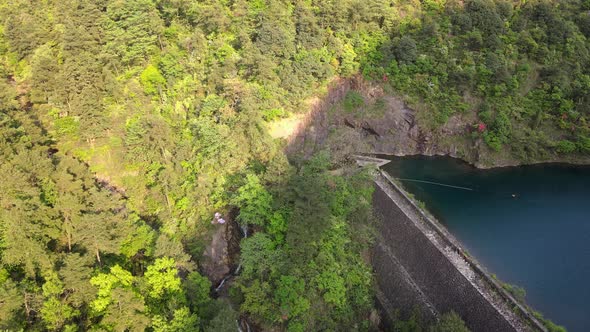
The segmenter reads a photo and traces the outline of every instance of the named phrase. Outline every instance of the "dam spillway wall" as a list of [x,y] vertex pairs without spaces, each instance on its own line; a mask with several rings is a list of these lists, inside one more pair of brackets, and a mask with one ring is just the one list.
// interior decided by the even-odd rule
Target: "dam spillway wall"
[[378,170],[375,179],[375,191],[373,197],[374,210],[380,221],[377,239],[372,254],[372,261],[377,281],[377,300],[385,315],[386,321],[395,319],[390,311],[398,309],[402,317],[408,317],[411,311],[417,308],[425,321],[433,321],[439,315],[453,310],[460,315],[472,331],[482,332],[545,331],[547,330],[520,304],[495,281],[487,273],[476,261],[466,255],[455,238],[440,224],[421,210],[385,172]]

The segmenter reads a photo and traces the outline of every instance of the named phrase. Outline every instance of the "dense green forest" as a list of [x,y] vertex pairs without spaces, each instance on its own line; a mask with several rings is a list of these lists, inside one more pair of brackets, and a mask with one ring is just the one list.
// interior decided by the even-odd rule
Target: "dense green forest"
[[441,126],[452,114],[463,114],[463,118],[470,119],[473,128],[472,139],[483,138],[492,151],[507,153],[522,161],[552,158],[560,159],[554,155],[590,154],[590,128],[588,123],[590,112],[590,45],[587,39],[590,35],[590,3],[586,1],[464,1],[423,1],[422,12],[412,19],[406,17],[385,39],[369,65],[362,67],[365,74],[372,75],[384,73],[398,92],[406,94],[410,104],[423,111],[419,115],[424,125],[432,127]]
[[[438,127],[454,114],[465,114],[479,130],[467,134],[474,140],[483,139],[492,150],[505,151],[523,159],[548,154],[590,154],[590,44],[589,1],[397,0],[0,0],[0,330],[101,331],[236,331],[236,318],[245,317],[260,329],[297,331],[374,330],[371,269],[364,258],[372,238],[371,187],[366,172],[333,172],[339,167],[325,151],[308,160],[283,154],[284,142],[271,139],[264,124],[286,115],[305,111],[305,100],[321,92],[332,78],[361,74],[403,96],[419,113],[423,126]],[[254,235],[241,241],[241,273],[231,287],[229,298],[212,298],[211,283],[200,271],[199,264],[208,237],[220,225],[210,225],[214,212],[237,213],[237,222],[255,229]],[[456,320],[444,321],[432,331],[455,331]]]

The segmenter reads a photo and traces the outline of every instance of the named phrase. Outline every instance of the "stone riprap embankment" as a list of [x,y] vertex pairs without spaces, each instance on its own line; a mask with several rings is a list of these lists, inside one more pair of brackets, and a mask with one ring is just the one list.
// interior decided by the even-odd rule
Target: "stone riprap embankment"
[[378,170],[375,177],[375,190],[373,202],[375,212],[381,220],[378,239],[373,250],[372,260],[378,285],[377,298],[387,320],[395,319],[391,312],[394,308],[400,310],[401,317],[408,317],[411,311],[417,307],[425,321],[432,321],[440,314],[453,310],[461,316],[471,330],[475,332],[544,331],[546,330],[529,312],[494,281],[476,261],[466,255],[457,242],[441,225],[423,212],[385,172]]

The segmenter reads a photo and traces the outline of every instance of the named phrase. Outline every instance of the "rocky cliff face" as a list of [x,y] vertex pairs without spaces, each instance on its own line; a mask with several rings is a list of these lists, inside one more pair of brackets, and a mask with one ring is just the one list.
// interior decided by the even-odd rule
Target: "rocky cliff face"
[[231,274],[237,263],[237,257],[239,254],[239,244],[241,236],[237,223],[233,219],[228,218],[228,221],[224,224],[217,224],[215,230],[212,235],[209,245],[205,248],[202,260],[199,265],[202,273],[209,278],[214,286],[218,285],[225,277]]
[[[480,143],[465,139],[471,128],[464,119],[458,116],[452,118],[443,126],[435,130],[422,127],[417,119],[418,113],[409,107],[399,98],[385,93],[381,87],[368,83],[359,77],[336,81],[323,100],[312,105],[312,109],[292,136],[288,138],[289,145],[287,151],[291,154],[300,153],[307,157],[322,148],[327,147],[336,156],[344,156],[353,153],[370,153],[396,155],[400,156],[417,154],[432,155],[448,155],[461,158],[473,163],[478,163],[479,157]],[[363,96],[364,104],[353,110],[347,110],[343,103],[345,96],[352,90]]]
[[[509,146],[499,152],[491,150],[476,131],[475,124],[479,122],[474,112],[468,112],[451,116],[444,125],[432,128],[424,124],[429,121],[420,120],[429,115],[427,110],[418,111],[408,106],[402,99],[391,92],[385,92],[381,86],[366,81],[360,77],[334,80],[325,97],[311,101],[309,112],[299,118],[297,128],[285,136],[288,144],[286,150],[289,155],[309,156],[321,149],[329,149],[334,160],[344,160],[352,154],[367,153],[402,156],[407,155],[446,155],[464,160],[480,168],[498,167],[547,162],[562,162],[574,164],[590,164],[590,156],[556,154],[541,156],[537,159],[521,160],[512,155]],[[346,96],[352,91],[362,98],[363,103],[352,108],[346,104]]]

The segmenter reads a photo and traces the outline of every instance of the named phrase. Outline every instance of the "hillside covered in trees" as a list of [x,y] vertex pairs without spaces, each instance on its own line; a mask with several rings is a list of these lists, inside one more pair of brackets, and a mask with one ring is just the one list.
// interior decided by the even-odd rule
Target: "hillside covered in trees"
[[[235,331],[238,317],[245,317],[260,329],[298,331],[375,330],[371,268],[363,258],[371,241],[371,186],[366,173],[332,171],[340,166],[324,151],[307,160],[283,154],[284,142],[270,138],[265,124],[295,113],[305,112],[306,99],[319,95],[331,78],[361,75],[388,88],[418,110],[421,125],[435,129],[457,113],[477,129],[465,134],[471,141],[483,141],[490,153],[508,153],[524,161],[549,156],[590,154],[590,18],[588,1],[398,0],[202,0],[0,0],[0,330],[54,331]],[[241,241],[241,272],[232,285],[229,298],[212,298],[211,283],[199,268],[204,247],[218,225],[210,225],[215,212],[237,213],[237,222],[255,229],[254,235]],[[432,331],[447,331],[457,320],[444,321]]]

